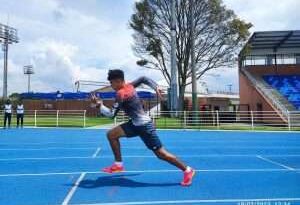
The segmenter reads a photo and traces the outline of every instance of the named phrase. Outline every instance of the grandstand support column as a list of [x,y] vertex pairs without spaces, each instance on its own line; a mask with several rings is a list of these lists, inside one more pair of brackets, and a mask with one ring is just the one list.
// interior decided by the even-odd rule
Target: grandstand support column
[[177,74],[176,55],[176,24],[175,5],[175,1],[177,0],[172,0],[171,11],[171,84],[170,103],[171,111],[177,111],[178,109],[178,95]]

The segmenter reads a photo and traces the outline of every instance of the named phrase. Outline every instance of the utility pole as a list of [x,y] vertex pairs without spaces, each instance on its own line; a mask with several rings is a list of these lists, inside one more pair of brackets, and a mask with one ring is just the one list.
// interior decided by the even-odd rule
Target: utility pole
[[176,14],[175,16],[176,9],[175,5],[176,5],[175,0],[172,0],[171,5],[171,81],[170,98],[171,111],[177,111],[178,109],[178,87],[177,80],[178,82],[177,73],[176,52]]
[[198,111],[198,107],[197,90],[197,81],[195,63],[195,46],[194,27],[194,0],[189,0],[190,8],[189,6],[190,12],[190,31],[191,53],[191,61],[192,79],[192,107],[193,111]]

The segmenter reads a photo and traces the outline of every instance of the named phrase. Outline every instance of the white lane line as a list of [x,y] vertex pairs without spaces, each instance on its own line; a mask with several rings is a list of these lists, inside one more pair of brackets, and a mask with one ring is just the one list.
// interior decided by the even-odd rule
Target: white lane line
[[[272,149],[299,149],[300,147],[300,146],[238,146],[240,147],[232,146],[224,146],[221,145],[217,146],[189,146],[189,149],[199,149],[203,150],[208,149],[222,148],[231,149],[252,149],[250,150],[257,149],[269,150]],[[0,148],[0,151],[32,151],[39,150],[37,151],[44,150],[54,150],[58,149],[65,150],[71,150],[90,149],[95,149],[95,147],[50,147],[46,148]],[[130,149],[141,150],[145,150],[145,147],[143,146],[123,146],[122,149]],[[179,146],[168,146],[169,149],[185,149]]]
[[289,170],[293,171],[296,169],[293,168],[280,163],[269,159],[265,157],[263,157],[259,155],[257,155],[257,158],[261,159],[267,162],[280,166]]
[[54,150],[58,149],[63,150],[80,150],[80,149],[84,150],[91,149],[95,149],[95,147],[68,147],[70,148],[64,147],[52,147],[48,148],[24,148],[26,149],[22,148],[1,148],[0,151],[33,151],[50,150]]
[[82,181],[86,174],[86,172],[83,172],[77,180],[74,185],[68,193],[63,202],[62,205],[66,205],[69,204],[70,201],[79,185],[81,181]]
[[[239,149],[268,149],[266,150],[273,149],[299,149],[300,147],[300,146],[267,146],[263,145],[257,146],[225,146],[219,145],[209,146],[205,145],[201,146],[194,146],[186,145],[190,148],[188,149],[212,149],[216,148]],[[145,149],[145,147],[141,146],[122,146],[122,149]],[[168,149],[186,149],[185,147],[181,146],[168,146]]]
[[263,204],[267,203],[268,204],[271,202],[293,202],[300,201],[300,198],[263,198],[259,199],[256,198],[252,199],[209,199],[189,200],[182,200],[162,201],[145,201],[125,202],[105,203],[98,203],[78,204],[71,204],[74,205],[135,205],[164,204],[181,204],[210,203],[239,203],[239,201],[242,205],[243,201],[246,204],[258,204],[263,203]]
[[92,157],[92,158],[96,158],[99,153],[101,149],[99,146],[94,153]]
[[[84,178],[87,173],[88,172],[82,172],[80,176],[75,183],[71,189],[68,193],[63,202],[62,205],[68,205],[76,191],[81,182]],[[92,156],[92,158],[95,158],[100,151],[101,149],[102,148],[98,147]]]
[[[86,173],[87,174],[105,174],[104,172],[100,171],[76,171],[74,172],[63,172],[35,173],[29,173],[9,174],[0,174],[0,177],[16,177],[21,176],[19,177],[26,176],[42,176],[61,175],[70,175]],[[217,169],[213,170],[203,169],[198,169],[195,171],[200,172],[285,172],[296,171],[300,171],[300,169],[295,169],[291,170],[285,169]],[[175,169],[177,170],[134,170],[121,172],[124,173],[163,173],[176,172],[180,172],[182,171]]]
[[60,142],[53,142],[37,143],[0,143],[0,146],[8,146],[19,145],[17,146],[26,145],[48,145],[52,144],[63,145],[77,145],[90,144],[94,144],[99,142],[97,141],[93,142],[74,142],[70,143]]
[[[93,156],[81,156],[67,157],[61,156],[63,157],[39,157],[11,158],[6,158],[0,159],[0,161],[16,161],[21,160],[19,161],[26,160],[49,160],[68,159],[90,159],[95,158],[99,159],[104,158],[113,158],[113,156],[111,155],[106,155],[98,156],[100,151],[101,151],[101,147],[97,154],[97,149],[95,152]],[[178,155],[178,157],[185,158],[193,158],[210,157],[214,158],[214,157],[218,158],[227,157],[255,157],[256,159],[257,155],[255,154],[251,155],[243,154],[245,155],[233,154],[234,155],[226,154],[225,155],[219,154],[213,154],[209,155],[206,154],[202,155]],[[123,158],[156,158],[156,156],[152,155],[124,155]],[[300,155],[294,154],[280,155],[282,154],[277,154],[273,155],[262,155],[265,157],[300,157]],[[95,153],[97,155],[94,157]]]

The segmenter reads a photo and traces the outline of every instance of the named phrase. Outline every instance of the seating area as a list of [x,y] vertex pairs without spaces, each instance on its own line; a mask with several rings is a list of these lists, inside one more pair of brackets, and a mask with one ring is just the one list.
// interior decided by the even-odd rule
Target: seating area
[[263,76],[263,78],[268,84],[279,91],[289,102],[295,106],[297,110],[300,110],[300,75],[267,75]]

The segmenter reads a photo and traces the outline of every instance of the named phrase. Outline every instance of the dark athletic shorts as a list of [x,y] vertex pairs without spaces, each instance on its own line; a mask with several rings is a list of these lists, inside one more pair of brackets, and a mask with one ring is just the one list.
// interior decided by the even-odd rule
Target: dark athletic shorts
[[162,147],[162,144],[157,134],[156,135],[156,131],[152,122],[150,122],[140,126],[135,126],[132,122],[131,120],[127,122],[120,125],[122,129],[123,129],[125,133],[127,138],[136,137],[134,136],[139,136],[147,147],[149,149],[154,151],[157,150]]

